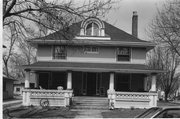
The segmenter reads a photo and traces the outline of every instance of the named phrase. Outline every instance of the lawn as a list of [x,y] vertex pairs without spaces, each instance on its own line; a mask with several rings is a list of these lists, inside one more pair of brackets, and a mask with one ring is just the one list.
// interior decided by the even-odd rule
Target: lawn
[[[22,106],[17,108],[6,110],[4,111],[3,118],[8,118],[6,117],[14,118],[12,117],[19,118],[74,118],[81,114],[78,111],[74,110],[73,111],[68,108],[64,107],[52,107],[48,108],[34,107],[24,107]],[[116,109],[114,110],[98,110],[96,111],[100,111],[100,115],[104,118],[130,118],[134,117],[139,114],[145,111],[145,109]],[[93,117],[93,113],[94,110],[87,110],[87,111],[91,112]],[[92,116],[87,116],[87,118],[90,118]]]
[[146,109],[116,109],[114,110],[110,110],[106,112],[102,112],[103,119],[104,118],[132,118],[144,112]]
[[[123,109],[107,110],[100,110],[92,109],[80,111],[75,109],[71,109],[67,107],[54,107],[44,108],[32,106],[28,107],[19,106],[21,107],[12,108],[8,109],[4,109],[3,114],[3,118],[6,119],[7,117],[24,118],[73,118],[78,117],[82,115],[88,118],[94,117],[99,115],[100,117],[105,118],[132,118],[140,114],[146,110],[147,109],[133,109],[135,108],[129,109]],[[176,106],[180,105],[180,104],[167,102],[158,102],[158,106]],[[86,113],[81,113],[84,111]],[[88,110],[88,114],[87,112]]]

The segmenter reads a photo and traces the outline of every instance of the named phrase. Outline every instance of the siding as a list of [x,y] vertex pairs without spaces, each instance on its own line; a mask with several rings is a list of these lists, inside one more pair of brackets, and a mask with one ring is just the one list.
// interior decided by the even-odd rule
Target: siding
[[37,57],[38,62],[39,61],[43,61],[52,60],[52,53],[51,46],[49,45],[40,45],[38,46]]
[[132,48],[132,56],[131,54],[132,58],[132,63],[145,64],[146,56],[146,49],[144,48]]
[[39,47],[38,45],[38,49],[37,53],[38,57],[37,56],[38,61],[60,61],[77,62],[86,62],[109,63],[129,63],[140,64],[144,64],[146,59],[146,52],[145,48],[132,48],[132,52],[131,57],[132,58],[130,62],[117,62],[116,59],[116,51],[115,53],[116,48],[114,47],[99,47],[99,53],[84,53],[84,51],[83,46],[68,46],[67,49],[67,59],[65,60],[52,60],[52,46],[44,45],[40,45]]
[[102,48],[104,47],[99,48],[99,53],[84,53],[83,48],[84,47],[69,47],[67,51],[68,55],[67,56],[67,60],[70,61],[77,61],[84,62],[82,61],[91,62],[114,62],[116,61],[115,54],[115,49],[107,47],[108,48]]

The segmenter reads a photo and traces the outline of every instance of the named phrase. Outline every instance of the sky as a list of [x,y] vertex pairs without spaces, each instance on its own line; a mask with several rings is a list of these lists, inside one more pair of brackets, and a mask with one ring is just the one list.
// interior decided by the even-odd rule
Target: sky
[[132,33],[132,17],[133,11],[137,11],[138,17],[138,37],[143,40],[149,40],[149,36],[148,38],[147,33],[145,30],[148,26],[148,24],[150,24],[152,20],[155,16],[157,12],[157,8],[160,9],[162,8],[163,3],[167,2],[165,1],[167,0],[116,0],[116,1],[115,5],[112,6],[116,8],[117,9],[112,9],[106,16],[106,21],[111,24],[125,31],[130,34]]

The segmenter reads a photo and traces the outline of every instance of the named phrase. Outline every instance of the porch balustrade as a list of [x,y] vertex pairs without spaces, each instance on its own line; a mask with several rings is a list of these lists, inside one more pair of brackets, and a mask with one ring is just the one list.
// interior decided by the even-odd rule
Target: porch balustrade
[[108,105],[112,106],[113,104],[114,108],[132,108],[130,107],[137,108],[148,108],[152,107],[157,106],[157,93],[151,92],[119,92],[116,91],[112,92],[108,92],[109,103],[112,103]]
[[35,106],[40,106],[40,103],[42,99],[48,100],[49,106],[69,106],[70,104],[71,98],[72,100],[73,91],[71,90],[48,90],[32,89],[24,89],[23,92],[23,105],[26,106],[34,105]]

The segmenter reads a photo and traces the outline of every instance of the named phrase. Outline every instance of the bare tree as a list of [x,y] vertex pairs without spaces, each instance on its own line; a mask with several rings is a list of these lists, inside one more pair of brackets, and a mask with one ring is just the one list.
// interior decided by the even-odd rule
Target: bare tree
[[168,44],[173,50],[175,52],[180,56],[180,21],[180,1],[178,0],[171,0],[173,1],[168,1],[164,4],[162,9],[160,10],[158,10],[158,12],[156,16],[153,20],[151,25],[149,27],[148,31],[150,31],[150,35],[152,39],[156,41],[156,43],[159,43]]
[[15,29],[15,26],[12,24],[11,24],[8,35],[6,35],[7,39],[6,43],[7,41],[8,43],[8,49],[7,46],[5,52],[3,52],[3,58],[4,68],[4,72],[9,78],[9,65],[8,67],[9,63],[10,58],[13,56],[14,50],[15,42],[17,39],[17,35],[15,31],[14,33]]
[[[3,0],[3,24],[4,28],[8,28],[10,24],[14,24],[16,27],[17,33],[21,34],[22,35],[27,36],[27,32],[34,27],[33,31],[34,30],[40,27],[41,29],[44,28],[44,29],[56,31],[65,27],[66,27],[77,20],[85,17],[92,16],[97,16],[104,15],[111,7],[111,0],[102,1],[100,0],[92,0],[94,1],[89,0],[89,2],[86,1],[82,3],[78,3],[73,2],[73,0],[64,1],[54,0]],[[35,30],[38,31],[40,30]]]
[[160,45],[162,46],[158,46],[154,49],[148,54],[148,62],[149,68],[156,69],[164,70],[165,72],[166,73],[162,73],[158,74],[157,79],[157,87],[161,89],[161,90],[165,92],[165,100],[166,102],[169,96],[170,98],[173,93],[177,90],[178,84],[179,75],[176,75],[177,68],[180,62],[179,57],[174,51],[171,47]]
[[[32,63],[32,58],[33,58],[31,53],[32,49],[28,44],[27,45],[25,40],[30,39],[36,37],[40,37],[46,35],[47,35],[48,30],[51,31],[57,31],[57,30],[65,28],[74,22],[78,21],[80,19],[90,16],[100,16],[107,12],[111,7],[112,2],[109,0],[104,1],[98,0],[91,1],[91,0],[80,3],[76,3],[71,0],[66,1],[62,0],[63,1],[57,0],[3,0],[3,22],[4,36],[4,40],[8,43],[6,51],[3,56],[4,66],[5,71],[8,76],[9,74],[8,63],[18,64],[17,60],[21,61],[23,59],[26,64],[28,64]],[[14,51],[14,48],[15,44],[19,44],[18,46],[21,50],[17,51],[21,53],[21,55]],[[21,59],[18,58],[21,56]],[[11,62],[8,61],[11,59]]]

